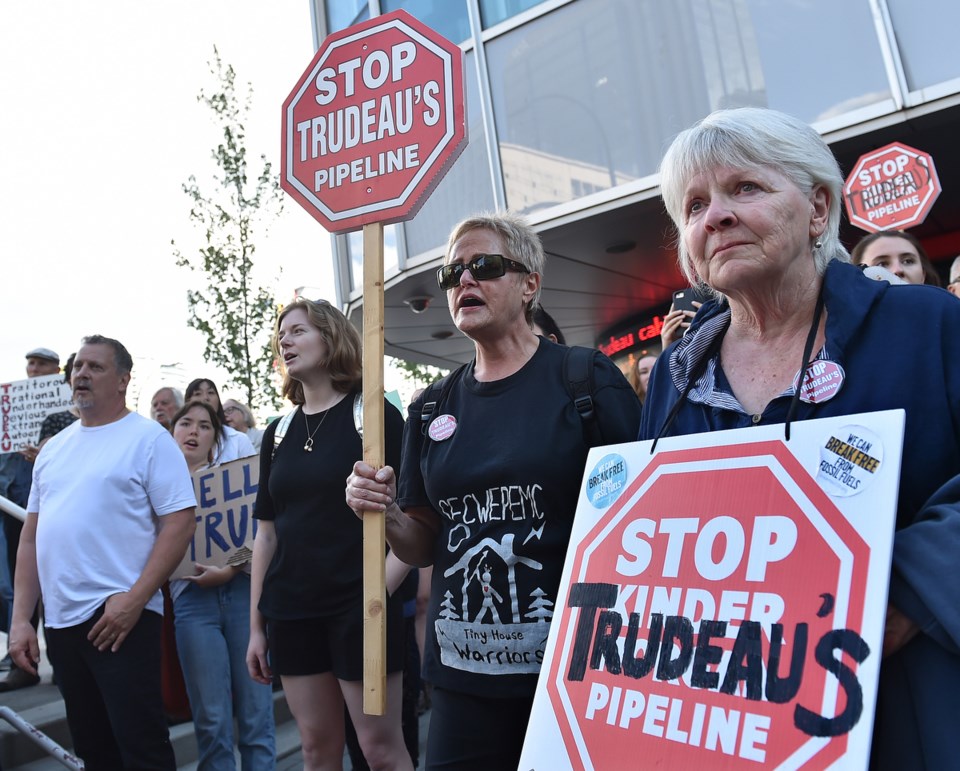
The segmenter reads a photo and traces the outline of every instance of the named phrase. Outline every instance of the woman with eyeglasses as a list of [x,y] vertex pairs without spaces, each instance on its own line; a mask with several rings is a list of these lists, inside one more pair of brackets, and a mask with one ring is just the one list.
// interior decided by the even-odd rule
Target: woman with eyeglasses
[[419,566],[433,565],[423,676],[434,685],[426,759],[427,769],[496,769],[517,767],[544,651],[589,445],[632,441],[640,419],[640,402],[619,369],[598,351],[588,355],[593,381],[591,417],[580,414],[573,400],[565,366],[568,348],[534,334],[530,326],[540,298],[545,259],[539,237],[523,219],[509,212],[474,216],[456,225],[449,239],[446,261],[437,274],[455,326],[475,343],[474,359],[428,390],[409,406],[399,486],[393,467],[376,470],[359,462],[347,481],[346,500],[351,509],[386,511],[387,542],[402,561]]
[[257,453],[260,449],[264,431],[257,428],[255,419],[249,407],[233,399],[226,399],[223,405],[226,425],[238,432],[246,435]]

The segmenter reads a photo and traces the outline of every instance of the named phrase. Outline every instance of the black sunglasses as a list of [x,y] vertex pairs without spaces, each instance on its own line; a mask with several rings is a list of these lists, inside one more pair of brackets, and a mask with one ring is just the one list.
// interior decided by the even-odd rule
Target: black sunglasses
[[490,280],[504,276],[507,270],[524,273],[530,273],[529,269],[521,263],[497,254],[478,254],[468,263],[452,263],[445,265],[438,269],[437,276],[439,287],[444,291],[454,288],[459,285],[464,270],[469,270],[473,278],[478,281]]

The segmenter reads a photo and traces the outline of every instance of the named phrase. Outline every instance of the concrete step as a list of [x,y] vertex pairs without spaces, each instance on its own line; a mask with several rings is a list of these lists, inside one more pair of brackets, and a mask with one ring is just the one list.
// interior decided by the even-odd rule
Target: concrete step
[[[67,749],[71,749],[72,743],[67,727],[64,706],[55,687],[42,685],[23,691],[24,696],[30,690],[31,701],[39,702],[25,708],[11,705],[19,716]],[[14,729],[5,721],[0,721],[0,767],[6,771],[17,769],[24,771],[51,771],[65,768],[60,762],[47,755],[34,743]],[[294,753],[300,749],[298,732],[287,705],[284,693],[280,690],[274,692],[274,708],[277,736],[277,754],[280,759]],[[170,727],[170,734],[179,769],[196,769],[197,759],[197,748],[192,721]],[[39,689],[53,689],[43,693]]]

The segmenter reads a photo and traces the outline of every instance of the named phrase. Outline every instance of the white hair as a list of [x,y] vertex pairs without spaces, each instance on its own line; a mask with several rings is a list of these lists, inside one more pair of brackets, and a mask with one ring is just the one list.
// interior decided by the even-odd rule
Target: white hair
[[163,391],[168,391],[176,406],[177,410],[181,409],[184,405],[184,397],[182,391],[176,387],[168,386],[162,386],[153,394],[153,399]]
[[[822,274],[830,260],[850,261],[850,257],[839,238],[843,176],[830,148],[813,128],[795,117],[770,109],[747,107],[714,112],[677,136],[666,152],[660,166],[661,194],[667,210],[679,233],[684,222],[683,201],[685,190],[691,178],[705,170],[720,167],[747,168],[771,168],[785,176],[808,196],[819,185],[829,191],[830,203],[826,229],[820,237],[821,247],[813,249],[817,273]],[[692,284],[699,281],[681,238],[677,241],[679,265]]]

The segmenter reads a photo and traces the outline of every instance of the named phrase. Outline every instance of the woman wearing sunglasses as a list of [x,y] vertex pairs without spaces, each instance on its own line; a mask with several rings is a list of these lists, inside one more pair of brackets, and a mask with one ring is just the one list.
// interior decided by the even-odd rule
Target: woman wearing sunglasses
[[[475,358],[413,402],[405,428],[399,490],[392,467],[377,471],[359,462],[347,482],[346,501],[353,510],[386,510],[387,539],[400,560],[419,566],[433,565],[423,672],[434,687],[426,760],[427,769],[517,768],[567,546],[588,447],[584,425],[569,393],[564,367],[566,348],[534,334],[530,327],[540,294],[545,258],[539,238],[524,220],[508,212],[472,217],[457,225],[450,236],[446,262],[437,275],[455,325],[475,343]],[[640,404],[625,378],[610,360],[597,351],[592,358],[595,412],[602,444],[631,441],[640,418]]]

